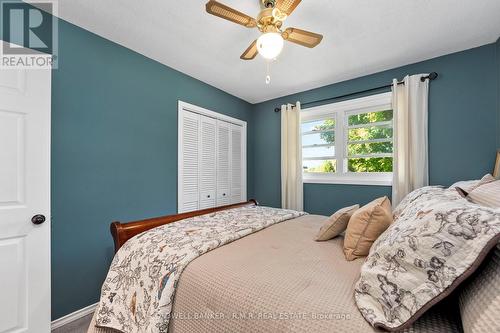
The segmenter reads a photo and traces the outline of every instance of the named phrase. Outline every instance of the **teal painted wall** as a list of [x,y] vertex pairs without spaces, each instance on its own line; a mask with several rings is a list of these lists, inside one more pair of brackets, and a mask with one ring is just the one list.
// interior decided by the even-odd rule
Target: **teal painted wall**
[[[431,84],[430,109],[430,158],[431,184],[447,184],[459,179],[476,178],[491,170],[495,148],[500,145],[500,40],[495,44],[446,56],[254,105],[248,103],[109,41],[63,21],[59,21],[59,69],[53,71],[52,108],[52,318],[58,318],[97,301],[101,285],[113,254],[112,240],[108,228],[112,220],[125,221],[172,213],[176,211],[177,161],[177,99],[182,100],[248,121],[248,196],[257,198],[264,205],[280,206],[280,116],[272,111],[278,105],[299,100],[305,102],[361,90],[384,84],[410,73],[437,71],[441,76]],[[329,214],[341,207],[354,203],[365,203],[377,196],[390,195],[391,187],[308,184],[304,185],[305,209],[311,213]]]
[[[252,105],[190,77],[68,23],[59,21],[59,69],[53,71],[52,106],[52,317],[57,318],[98,301],[101,286],[113,255],[113,244],[108,225],[115,220],[126,221],[175,213],[177,200],[177,99],[182,100],[247,121],[249,128],[253,127]],[[248,132],[248,196],[253,197],[252,165],[252,132]]]
[[[393,78],[401,78],[408,74],[421,73],[435,71],[439,73],[439,78],[431,83],[429,107],[429,138],[430,184],[449,185],[457,180],[478,178],[491,171],[494,160],[497,136],[497,100],[498,92],[497,43],[453,54],[410,65],[280,98],[255,105],[254,138],[254,150],[255,196],[263,205],[280,206],[280,114],[272,112],[274,108],[284,103],[307,102],[363,90],[390,83]],[[390,195],[391,187],[346,185],[304,184],[304,202],[305,210],[312,213],[329,214],[346,205],[357,203],[363,204],[381,195]]]
[[[64,21],[58,19],[59,39],[59,67],[52,72],[51,222],[52,318],[55,319],[98,301],[101,286],[114,253],[109,224],[116,220],[127,221],[175,213],[177,201],[177,100],[181,100],[247,121],[249,129],[252,125],[252,105],[213,87]],[[247,177],[248,198],[253,196],[253,170],[252,133],[248,132],[248,156]],[[50,35],[44,29],[43,35]],[[0,25],[8,22],[1,20]]]
[[497,65],[497,74],[498,72],[497,81],[498,91],[497,106],[497,110],[498,114],[497,119],[497,146],[499,150],[500,148],[500,38],[499,38],[496,43],[496,47]]

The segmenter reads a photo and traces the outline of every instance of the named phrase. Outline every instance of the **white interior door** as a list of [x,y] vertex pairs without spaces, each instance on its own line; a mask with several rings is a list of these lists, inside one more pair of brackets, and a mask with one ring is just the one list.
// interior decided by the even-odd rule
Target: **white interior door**
[[231,144],[230,135],[231,124],[224,121],[217,120],[217,202],[217,206],[221,206],[230,204],[230,192],[231,164],[230,157],[231,151],[230,142]]
[[50,171],[50,112],[51,78],[50,70],[0,70],[0,296],[0,333],[19,333],[24,332],[41,333],[50,331]]

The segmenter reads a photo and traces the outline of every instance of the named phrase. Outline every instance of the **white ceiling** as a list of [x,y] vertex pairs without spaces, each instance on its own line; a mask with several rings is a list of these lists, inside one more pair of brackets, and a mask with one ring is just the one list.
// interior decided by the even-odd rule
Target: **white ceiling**
[[[285,27],[296,27],[324,34],[324,39],[318,47],[311,49],[288,43],[276,62],[271,65],[272,83],[265,85],[266,67],[265,62],[260,56],[252,61],[242,61],[238,57],[259,34],[258,29],[249,29],[205,13],[205,1],[187,0],[176,1],[168,0],[60,0],[59,5],[59,16],[70,22],[252,103],[259,102],[349,79],[493,42],[500,36],[500,0],[304,0],[285,23]],[[219,0],[251,16],[256,16],[259,11],[259,0]]]

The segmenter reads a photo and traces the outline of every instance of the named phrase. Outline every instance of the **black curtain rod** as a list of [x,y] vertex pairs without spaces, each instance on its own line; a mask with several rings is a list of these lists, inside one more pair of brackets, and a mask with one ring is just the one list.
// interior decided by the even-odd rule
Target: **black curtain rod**
[[[389,88],[393,86],[392,84],[388,84],[388,85],[381,86],[373,88],[355,92],[346,94],[339,96],[331,97],[319,100],[308,102],[301,104],[301,106],[305,106],[307,105],[319,103],[327,101],[349,97],[357,95],[371,92]],[[431,81],[436,79],[439,75],[435,72],[431,72],[428,76],[425,76],[421,77],[421,81],[423,82],[428,79]],[[282,108],[275,108],[274,111],[276,112],[280,112]],[[405,82],[403,81],[398,81],[398,84],[402,84]]]

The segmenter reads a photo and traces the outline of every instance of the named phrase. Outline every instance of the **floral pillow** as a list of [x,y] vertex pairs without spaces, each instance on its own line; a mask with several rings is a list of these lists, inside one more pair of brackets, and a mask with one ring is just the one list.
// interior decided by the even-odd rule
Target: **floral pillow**
[[355,287],[355,300],[360,311],[364,317],[372,326],[392,331],[398,331],[408,327],[432,306],[448,295],[477,268],[488,253],[500,240],[500,210],[476,205],[461,197],[455,190],[436,187],[425,187],[410,193],[394,211],[395,221],[374,243],[366,260],[361,269],[361,275]]

